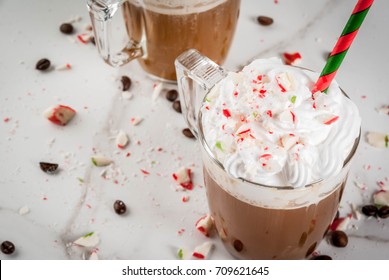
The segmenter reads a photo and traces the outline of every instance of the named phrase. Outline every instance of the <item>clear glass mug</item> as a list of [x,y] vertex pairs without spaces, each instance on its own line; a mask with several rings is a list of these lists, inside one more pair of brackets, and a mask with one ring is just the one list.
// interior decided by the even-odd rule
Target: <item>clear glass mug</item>
[[86,0],[95,34],[96,43],[100,54],[104,61],[113,66],[121,66],[137,58],[141,66],[147,73],[159,79],[175,82],[176,78],[174,63],[175,58],[183,52],[191,48],[196,48],[218,63],[223,63],[231,45],[239,15],[240,5],[240,0],[111,0]]
[[[233,178],[226,171],[221,162],[216,159],[206,141],[204,136],[201,112],[200,108],[208,93],[214,85],[226,76],[227,72],[215,63],[195,50],[189,50],[178,57],[175,63],[176,67],[179,92],[184,116],[189,126],[201,145],[204,177],[209,208],[219,236],[230,253],[238,259],[302,259],[309,256],[315,249],[326,234],[336,214],[346,182],[351,162],[359,143],[359,136],[349,154],[340,173],[324,180],[317,181],[303,188],[279,187],[258,184],[239,178]],[[244,189],[244,194],[239,191]]]

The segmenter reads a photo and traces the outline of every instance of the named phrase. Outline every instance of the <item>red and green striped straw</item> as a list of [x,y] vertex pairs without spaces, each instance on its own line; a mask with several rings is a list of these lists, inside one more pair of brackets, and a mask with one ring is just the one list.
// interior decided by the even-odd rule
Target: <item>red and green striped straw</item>
[[358,31],[374,0],[359,0],[356,5],[346,25],[343,30],[341,35],[331,53],[312,91],[313,93],[317,91],[326,92],[337,72],[345,56],[353,41],[356,36]]

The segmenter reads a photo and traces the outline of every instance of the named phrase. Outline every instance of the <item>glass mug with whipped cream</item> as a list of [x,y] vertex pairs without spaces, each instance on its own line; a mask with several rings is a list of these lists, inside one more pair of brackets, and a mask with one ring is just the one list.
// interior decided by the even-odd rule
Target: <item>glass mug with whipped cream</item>
[[90,14],[96,41],[99,52],[104,61],[113,66],[120,66],[137,59],[144,70],[152,76],[162,80],[175,82],[176,78],[174,63],[175,58],[183,52],[191,48],[196,48],[215,61],[220,64],[225,60],[232,42],[240,10],[240,0],[110,0],[87,0],[87,4]]
[[237,73],[226,71],[196,50],[188,50],[176,59],[177,80],[185,119],[201,145],[204,177],[210,213],[215,223],[218,234],[229,252],[238,259],[302,259],[311,255],[324,237],[336,214],[344,190],[351,161],[359,144],[361,120],[357,108],[334,81],[326,94],[321,92],[310,93],[318,74],[301,68],[285,65],[277,58],[256,60]]

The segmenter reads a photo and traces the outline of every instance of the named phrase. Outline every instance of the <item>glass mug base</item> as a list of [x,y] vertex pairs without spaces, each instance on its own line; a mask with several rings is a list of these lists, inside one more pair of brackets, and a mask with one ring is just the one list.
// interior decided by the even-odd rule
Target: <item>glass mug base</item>
[[227,192],[212,177],[204,167],[204,176],[210,212],[215,223],[216,229],[227,250],[235,257],[239,259],[303,259],[310,256],[324,237],[337,212],[342,195],[346,180],[335,187],[333,191],[314,204],[292,209],[274,209],[248,203]]

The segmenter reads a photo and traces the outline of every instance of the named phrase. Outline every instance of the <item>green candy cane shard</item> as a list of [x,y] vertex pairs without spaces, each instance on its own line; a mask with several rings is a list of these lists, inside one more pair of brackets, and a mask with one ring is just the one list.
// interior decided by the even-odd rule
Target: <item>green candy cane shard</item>
[[92,236],[94,233],[95,232],[91,232],[83,236],[83,238],[87,238]]
[[217,141],[215,145],[219,150],[224,151],[222,147],[222,145],[220,141]]
[[297,97],[295,95],[291,97],[291,102],[294,104],[296,100]]
[[183,259],[183,250],[181,249],[180,248],[177,254],[179,258],[179,259]]
[[388,135],[385,135],[385,147],[388,148],[389,140],[389,139]]

